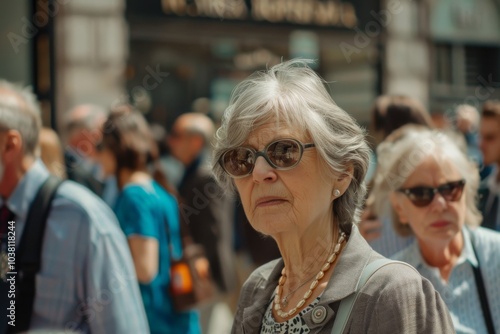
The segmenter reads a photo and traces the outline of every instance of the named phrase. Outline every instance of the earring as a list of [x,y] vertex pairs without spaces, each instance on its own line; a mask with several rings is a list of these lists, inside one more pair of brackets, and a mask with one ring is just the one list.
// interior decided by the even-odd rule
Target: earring
[[339,197],[340,195],[340,191],[337,189],[336,188],[333,192],[333,194],[335,197]]

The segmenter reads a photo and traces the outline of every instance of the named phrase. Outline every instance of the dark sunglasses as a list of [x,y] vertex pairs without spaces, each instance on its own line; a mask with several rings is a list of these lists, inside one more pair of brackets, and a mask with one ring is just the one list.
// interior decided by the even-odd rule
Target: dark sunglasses
[[431,187],[426,187],[422,186],[404,189],[399,189],[398,192],[404,193],[415,206],[420,207],[424,207],[429,205],[433,200],[436,194],[438,193],[447,201],[452,202],[460,200],[462,195],[465,184],[465,180],[462,180],[446,183],[439,186],[435,188]]
[[255,165],[256,159],[261,156],[274,168],[278,170],[288,170],[297,166],[301,159],[304,150],[316,146],[312,143],[304,144],[294,139],[280,139],[270,143],[261,151],[256,151],[255,149],[246,147],[239,147],[228,150],[219,158],[219,163],[227,174],[234,178],[239,178],[247,176],[251,174]]

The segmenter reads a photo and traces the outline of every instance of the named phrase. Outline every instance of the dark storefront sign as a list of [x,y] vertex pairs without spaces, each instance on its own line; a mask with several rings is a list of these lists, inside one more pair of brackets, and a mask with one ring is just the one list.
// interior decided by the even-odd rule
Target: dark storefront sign
[[127,17],[132,18],[146,17],[151,18],[180,18],[237,21],[248,23],[263,23],[297,25],[320,27],[352,28],[370,20],[369,11],[377,7],[377,0],[353,0],[349,1],[329,0],[147,0],[143,1],[127,0]]
[[135,87],[146,74],[144,68],[157,65],[170,74],[157,89],[146,92],[151,103],[149,119],[160,124],[171,124],[177,115],[183,112],[195,110],[195,104],[200,98],[209,100],[209,113],[217,121],[226,107],[232,90],[239,81],[254,71],[268,67],[285,59],[300,57],[315,60],[310,66],[328,80],[337,81],[333,95],[337,102],[362,122],[367,122],[366,112],[377,93],[377,79],[375,49],[376,38],[372,38],[349,59],[342,54],[339,44],[354,39],[358,31],[374,20],[372,14],[378,11],[378,0],[127,0],[126,16],[129,24],[131,50],[128,67],[127,87]]

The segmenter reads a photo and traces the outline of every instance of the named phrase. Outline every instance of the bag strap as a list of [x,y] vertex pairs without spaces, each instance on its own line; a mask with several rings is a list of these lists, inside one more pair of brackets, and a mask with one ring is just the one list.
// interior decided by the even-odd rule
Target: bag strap
[[51,203],[55,196],[56,192],[62,181],[56,177],[51,175],[43,184],[39,189],[34,200],[31,204],[26,222],[17,253],[19,260],[19,267],[17,277],[17,288],[18,292],[16,296],[17,322],[18,326],[10,328],[15,332],[23,332],[28,330],[30,326],[31,317],[33,310],[33,305],[36,292],[35,283],[35,278],[41,267],[41,257],[44,235],[46,224],[51,207]]
[[396,261],[385,258],[374,261],[366,265],[363,270],[358,280],[354,293],[343,299],[340,304],[334,323],[331,334],[342,334],[346,326],[354,305],[359,295],[359,291],[363,288],[366,283],[373,275],[376,272],[380,269],[388,265],[397,263],[409,266],[411,265],[400,261]]
[[[165,228],[167,236],[167,241],[170,254],[170,259],[178,260],[178,258],[173,255],[177,253],[174,250],[174,245],[172,241],[171,229],[170,229],[168,217],[167,217],[165,213],[163,216],[164,220]],[[179,216],[179,227],[180,237],[181,235],[180,243],[181,251],[184,252],[184,247],[190,244],[190,240],[191,240],[189,233],[183,225],[184,225],[182,221]]]
[[494,323],[493,323],[491,310],[488,302],[487,295],[482,275],[480,268],[479,258],[474,243],[474,237],[469,230],[471,238],[471,244],[476,258],[479,266],[472,266],[473,271],[476,283],[477,290],[480,298],[481,306],[487,329],[489,334],[495,334]]

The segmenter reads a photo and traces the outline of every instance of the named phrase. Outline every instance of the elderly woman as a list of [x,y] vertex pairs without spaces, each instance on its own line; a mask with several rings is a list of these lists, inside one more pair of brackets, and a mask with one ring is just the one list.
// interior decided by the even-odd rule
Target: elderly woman
[[[295,60],[276,65],[266,72],[258,72],[238,85],[234,92],[217,135],[213,170],[219,182],[230,189],[235,187],[241,199],[247,218],[254,229],[273,238],[278,244],[282,257],[257,269],[244,284],[232,329],[232,333],[330,333],[336,320],[335,316],[341,301],[354,293],[356,283],[365,265],[382,257],[370,248],[355,226],[365,194],[365,187],[362,181],[366,172],[369,155],[363,132],[351,117],[334,103],[320,78],[303,61]],[[443,302],[430,283],[424,279],[411,267],[401,264],[393,264],[380,269],[361,290],[347,323],[346,333],[447,333],[453,330],[451,320]]]
[[[413,265],[425,277],[431,281],[448,306],[457,333],[500,333],[500,234],[480,227],[481,217],[475,205],[475,195],[478,189],[479,175],[476,167],[457,146],[453,140],[441,133],[424,128],[407,126],[397,131],[379,146],[379,168],[375,183],[374,192],[376,198],[390,198],[394,213],[393,221],[395,230],[402,235],[415,235],[416,241],[393,257]],[[374,204],[376,208],[385,205],[379,201]]]

